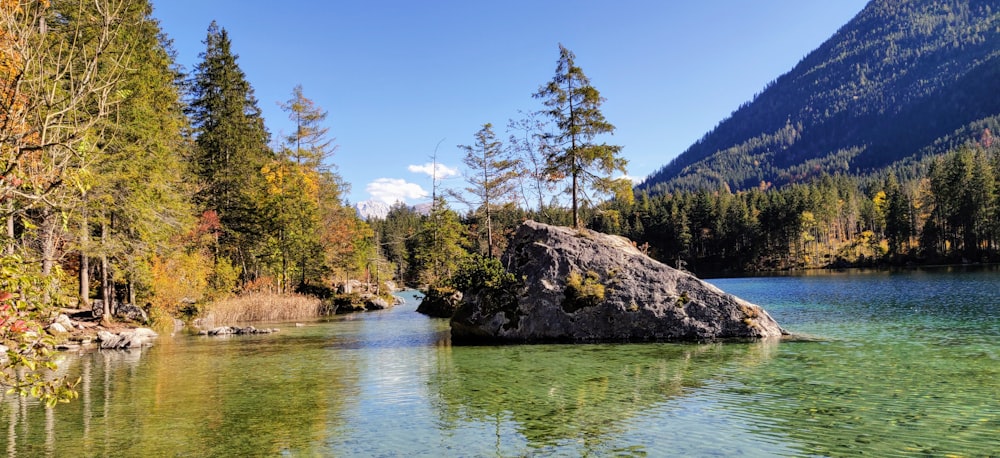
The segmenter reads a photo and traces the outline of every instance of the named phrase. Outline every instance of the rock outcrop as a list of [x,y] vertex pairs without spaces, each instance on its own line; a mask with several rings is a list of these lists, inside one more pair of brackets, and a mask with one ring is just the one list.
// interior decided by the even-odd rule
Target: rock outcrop
[[661,341],[706,341],[736,338],[759,338],[779,336],[785,333],[763,308],[726,293],[688,273],[671,268],[644,255],[628,239],[594,232],[546,225],[528,220],[518,229],[501,260],[508,272],[512,273],[518,285],[506,291],[464,291],[462,304],[451,320],[452,341],[456,344],[498,342],[521,343],[550,342]]
[[449,288],[442,288],[430,287],[427,291],[416,310],[417,312],[431,317],[440,318],[451,318],[461,304],[462,297],[462,293]]
[[341,294],[333,298],[332,302],[334,306],[334,313],[339,314],[344,314],[357,312],[383,310],[399,304],[402,300],[394,295],[392,303],[380,296],[368,292],[364,293],[359,293]]

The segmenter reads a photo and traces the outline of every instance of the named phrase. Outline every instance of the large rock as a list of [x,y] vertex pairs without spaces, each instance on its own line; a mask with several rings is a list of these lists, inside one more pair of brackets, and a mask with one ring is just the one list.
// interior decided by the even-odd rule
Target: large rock
[[453,343],[517,342],[702,341],[735,338],[761,338],[783,335],[784,331],[762,308],[731,295],[684,272],[672,268],[643,255],[628,239],[594,232],[546,225],[528,220],[518,229],[502,259],[503,264],[516,280],[517,286],[507,291],[497,290],[465,291],[462,304],[450,322]]

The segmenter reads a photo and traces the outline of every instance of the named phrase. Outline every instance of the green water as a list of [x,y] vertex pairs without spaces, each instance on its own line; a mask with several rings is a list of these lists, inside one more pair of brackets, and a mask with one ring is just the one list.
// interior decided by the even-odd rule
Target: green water
[[1000,456],[1000,272],[996,268],[961,271],[943,269],[896,273],[834,273],[821,275],[710,280],[725,290],[762,305],[788,330],[811,336],[811,340],[733,344],[668,344],[555,346],[451,347],[446,322],[416,314],[412,292],[403,294],[410,302],[393,310],[309,322],[301,328],[283,324],[279,334],[245,337],[164,336],[143,352],[98,352],[64,356],[60,370],[83,379],[80,400],[49,410],[30,400],[7,396],[0,403],[0,435],[8,456],[817,456]]

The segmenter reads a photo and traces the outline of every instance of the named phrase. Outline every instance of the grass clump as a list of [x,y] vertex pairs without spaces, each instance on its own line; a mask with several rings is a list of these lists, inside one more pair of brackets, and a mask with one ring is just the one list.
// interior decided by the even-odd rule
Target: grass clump
[[297,294],[278,294],[259,292],[245,294],[220,300],[210,304],[206,308],[206,313],[203,321],[207,326],[229,325],[240,323],[284,321],[316,317],[321,314],[322,308],[320,299],[314,297]]
[[739,307],[741,311],[744,315],[742,322],[747,326],[756,328],[758,325],[756,319],[760,317],[759,308],[750,306],[742,305],[742,303]]
[[573,312],[580,309],[597,305],[605,299],[605,287],[600,281],[600,277],[595,271],[588,271],[585,276],[579,273],[574,271],[567,276],[565,289],[564,293],[565,297],[563,304],[563,308],[568,312]]

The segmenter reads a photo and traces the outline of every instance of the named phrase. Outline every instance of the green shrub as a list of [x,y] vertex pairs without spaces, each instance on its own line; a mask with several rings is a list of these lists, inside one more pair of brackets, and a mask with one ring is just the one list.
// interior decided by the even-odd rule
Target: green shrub
[[474,255],[463,260],[455,274],[450,280],[450,286],[461,292],[490,290],[488,291],[505,290],[511,291],[519,285],[513,274],[506,271],[499,260],[478,255]]
[[566,279],[566,285],[564,293],[565,297],[563,307],[566,311],[571,312],[578,310],[582,308],[597,305],[605,299],[605,286],[600,283],[600,277],[596,272],[588,271],[584,277],[577,272],[571,272]]
[[516,322],[517,292],[522,286],[512,273],[507,272],[499,260],[478,255],[473,255],[462,261],[457,271],[448,282],[450,287],[465,294],[474,294],[480,298],[483,311],[488,314],[501,311],[507,314],[511,323]]

